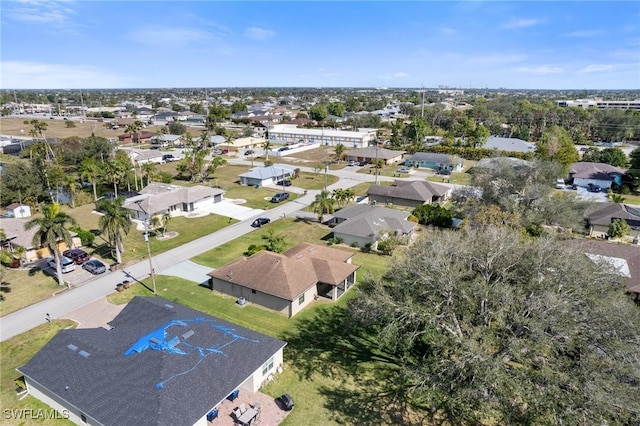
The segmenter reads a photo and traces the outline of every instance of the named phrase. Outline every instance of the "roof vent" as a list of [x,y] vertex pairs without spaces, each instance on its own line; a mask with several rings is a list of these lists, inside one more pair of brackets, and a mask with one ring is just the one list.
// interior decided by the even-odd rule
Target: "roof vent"
[[300,259],[304,257],[302,254],[298,254],[296,257],[296,259]]
[[74,352],[78,349],[78,347],[72,344],[68,344],[70,345],[67,345],[67,348]]
[[82,350],[78,352],[79,355],[85,358],[88,358],[90,354],[87,352],[83,350]]
[[194,331],[192,330],[190,330],[188,331],[182,335],[182,338],[185,340],[194,335]]
[[174,307],[175,306],[168,304],[163,305],[168,308],[173,309]]

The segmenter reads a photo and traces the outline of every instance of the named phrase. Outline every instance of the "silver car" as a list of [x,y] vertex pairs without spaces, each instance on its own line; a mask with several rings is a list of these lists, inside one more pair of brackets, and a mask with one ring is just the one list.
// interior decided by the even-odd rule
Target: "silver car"
[[82,265],[82,268],[95,275],[101,274],[105,272],[106,272],[106,267],[101,261],[94,259],[93,259],[86,262]]

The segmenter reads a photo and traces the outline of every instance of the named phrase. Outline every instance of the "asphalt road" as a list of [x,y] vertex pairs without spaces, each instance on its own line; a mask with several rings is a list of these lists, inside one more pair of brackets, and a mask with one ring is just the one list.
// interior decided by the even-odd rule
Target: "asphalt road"
[[[124,270],[103,273],[94,280],[79,287],[64,291],[50,298],[6,316],[0,318],[0,341],[4,341],[46,322],[46,315],[49,314],[51,318],[60,318],[66,314],[113,292],[117,284],[125,279],[142,280],[149,276],[149,263],[147,259],[128,266]],[[269,218],[273,221],[295,214],[312,203],[319,191],[314,190],[303,196],[208,235],[158,255],[152,257],[153,270],[158,272],[239,237],[254,230],[250,225],[257,216]],[[372,175],[358,174],[348,167],[344,170],[331,171],[330,174],[338,176],[340,180],[327,188],[331,190],[338,188],[348,188],[363,182],[371,182],[376,178]],[[391,178],[379,177],[379,180],[391,180]],[[244,162],[242,158],[230,162]]]

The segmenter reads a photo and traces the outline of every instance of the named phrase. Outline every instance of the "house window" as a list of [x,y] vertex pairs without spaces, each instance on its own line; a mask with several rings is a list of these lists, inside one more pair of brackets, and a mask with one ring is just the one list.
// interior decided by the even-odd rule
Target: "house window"
[[252,294],[256,294],[258,292],[254,289],[251,290]]
[[86,416],[82,413],[81,412],[80,417],[82,422],[86,424],[87,422]]
[[304,293],[299,297],[298,301],[299,305],[302,305],[304,303],[305,297]]
[[274,361],[273,357],[274,356],[270,357],[268,361],[263,364],[262,369],[262,375],[265,376],[272,370],[274,365]]

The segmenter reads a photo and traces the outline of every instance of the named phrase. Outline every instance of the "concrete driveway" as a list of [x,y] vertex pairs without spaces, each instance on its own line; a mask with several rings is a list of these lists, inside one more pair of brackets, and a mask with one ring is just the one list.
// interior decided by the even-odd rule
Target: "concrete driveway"
[[189,260],[187,260],[173,265],[158,271],[157,273],[163,275],[175,276],[201,284],[208,281],[209,277],[207,274],[213,270],[213,268],[197,264]]
[[243,206],[234,202],[234,200],[226,199],[222,201],[214,204],[206,210],[212,213],[236,219],[241,221],[258,215],[265,211],[261,209],[255,209]]

